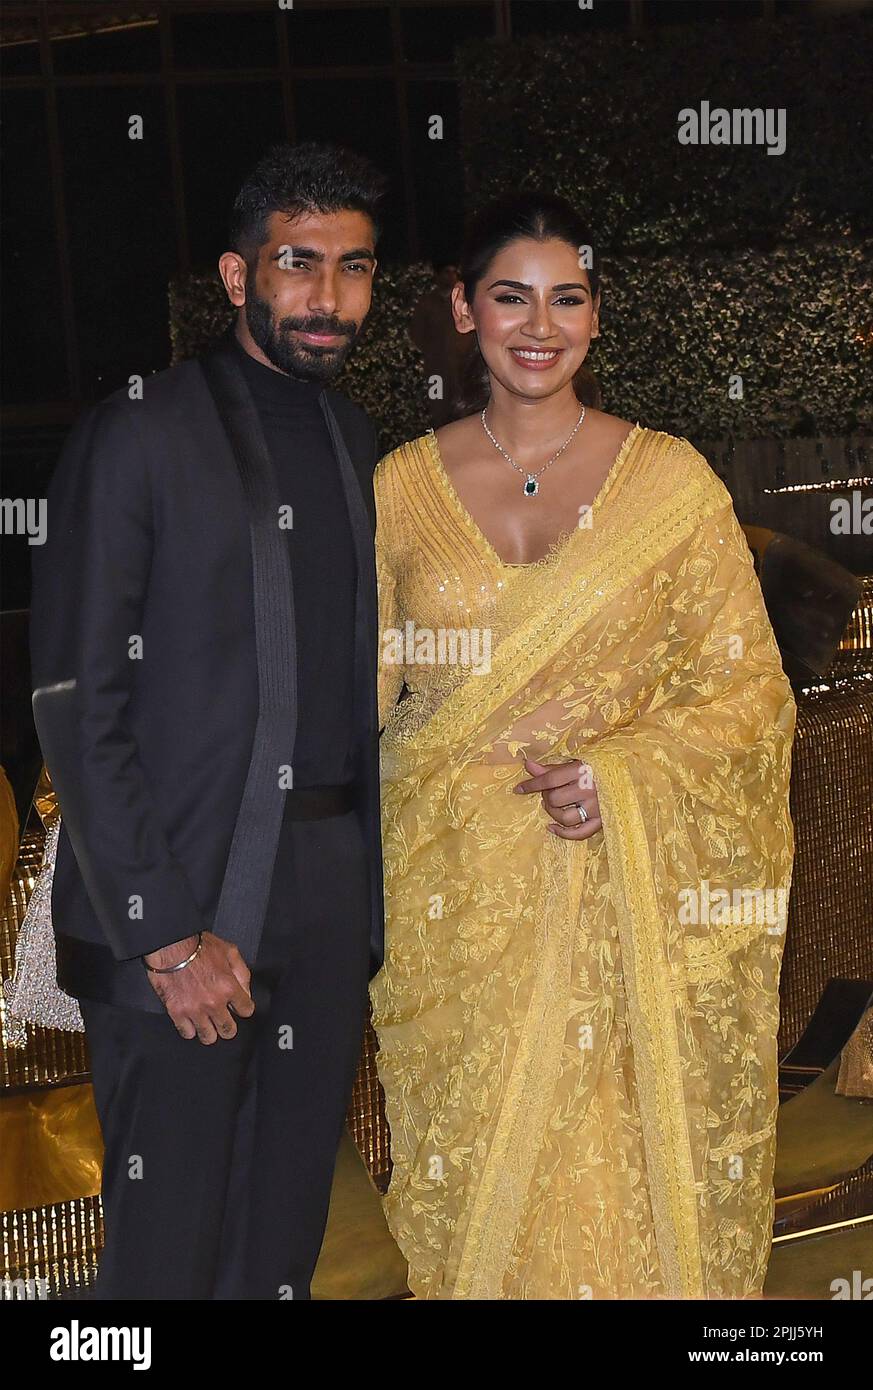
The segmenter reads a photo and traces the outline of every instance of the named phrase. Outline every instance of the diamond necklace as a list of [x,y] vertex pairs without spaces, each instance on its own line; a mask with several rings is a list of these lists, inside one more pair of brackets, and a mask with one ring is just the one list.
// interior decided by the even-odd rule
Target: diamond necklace
[[539,490],[539,478],[560,456],[568,446],[576,434],[585,417],[585,406],[582,405],[578,421],[569,436],[543,467],[534,474],[520,467],[498,441],[490,429],[486,419],[486,407],[481,411],[480,419],[485,432],[495,447],[517,472],[521,473],[525,479],[523,490],[526,497],[536,496]]

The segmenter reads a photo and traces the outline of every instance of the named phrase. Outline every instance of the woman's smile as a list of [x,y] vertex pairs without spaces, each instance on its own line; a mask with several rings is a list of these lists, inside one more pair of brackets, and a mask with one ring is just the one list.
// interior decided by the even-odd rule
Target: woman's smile
[[509,349],[512,356],[519,365],[527,369],[542,370],[549,368],[558,362],[565,349],[527,348],[514,347]]

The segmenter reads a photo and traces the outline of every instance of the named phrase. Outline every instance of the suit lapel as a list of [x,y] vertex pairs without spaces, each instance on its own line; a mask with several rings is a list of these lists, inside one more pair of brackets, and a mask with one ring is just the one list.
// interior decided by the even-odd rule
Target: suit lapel
[[254,402],[229,347],[220,345],[199,360],[236,462],[249,515],[259,698],[259,712],[248,773],[231,844],[213,929],[216,934],[236,943],[249,963],[255,956],[266,911],[284,809],[283,770],[292,768],[297,724],[297,658],[292,574],[286,536],[279,526],[279,497],[275,474]]
[[[199,360],[236,463],[249,515],[259,696],[259,712],[248,773],[234,831],[213,929],[216,934],[237,944],[248,962],[254,959],[262,931],[284,811],[281,769],[293,766],[297,718],[297,658],[293,584],[287,538],[278,525],[280,501],[275,473],[254,402],[230,344],[221,343]],[[356,740],[375,740],[377,725],[376,695],[377,607],[372,528],[359,478],[326,390],[319,399],[342,480],[355,553],[357,574],[355,628]],[[378,775],[371,767],[363,779],[370,794],[365,811],[378,867]],[[378,872],[374,880],[374,921],[381,923],[381,884]],[[381,959],[381,936],[373,947],[375,959]]]
[[358,575],[355,630],[355,697],[359,812],[370,861],[370,969],[371,977],[381,966],[384,956],[384,901],[383,897],[377,697],[377,598],[373,528],[364,498],[361,481],[354,467],[338,421],[325,391],[320,400],[342,478],[355,551]]
[[[355,660],[356,674],[355,689],[369,691],[375,682],[372,666],[375,659],[377,637],[376,630],[377,603],[372,531],[358,475],[352,462],[343,434],[326,392],[322,392],[320,402],[342,479],[355,552],[358,581],[356,595],[356,643]],[[364,704],[365,728],[371,724],[370,702],[368,698]]]

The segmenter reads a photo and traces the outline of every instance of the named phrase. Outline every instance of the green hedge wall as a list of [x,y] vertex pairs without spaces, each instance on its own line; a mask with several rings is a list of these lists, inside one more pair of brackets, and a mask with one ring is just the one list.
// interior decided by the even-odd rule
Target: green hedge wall
[[[613,257],[603,282],[602,336],[593,345],[588,361],[601,386],[604,410],[671,433],[694,437],[786,437],[873,429],[873,317],[870,306],[871,255],[857,240],[845,237],[775,248],[771,251]],[[426,266],[412,266],[378,271],[372,313],[338,386],[365,407],[376,422],[385,450],[424,431],[428,423],[422,363],[406,331],[411,311],[430,278]],[[195,354],[230,321],[228,305],[219,278],[202,275],[176,281],[171,288],[171,332],[174,362]],[[742,398],[733,399],[729,390],[733,373],[742,377]]]
[[[707,252],[694,255],[628,256],[612,260],[602,288],[602,335],[591,354],[591,364],[600,381],[606,410],[673,433],[690,437],[787,437],[869,431],[873,422],[873,315],[870,304],[871,248],[849,237],[777,247],[768,252]],[[734,400],[729,390],[734,373],[742,378],[742,397]]]
[[[461,139],[469,211],[511,188],[538,186],[557,190],[582,210],[598,240],[604,264],[602,333],[589,358],[609,411],[687,436],[790,436],[870,428],[873,388],[873,307],[870,294],[873,234],[873,15],[841,16],[824,21],[788,15],[776,21],[653,27],[638,37],[595,31],[585,37],[582,13],[579,37],[462,45],[457,56],[461,93]],[[707,100],[712,108],[786,108],[786,153],[770,156],[761,145],[681,145],[677,138],[678,112]],[[731,399],[728,386],[733,373],[742,376],[743,398]]]
[[[873,17],[869,13],[818,20],[789,15],[774,21],[653,27],[638,37],[600,31],[584,37],[584,13],[580,11],[580,37],[461,44],[456,57],[460,81],[461,139],[468,210],[510,188],[538,185],[553,188],[583,207],[610,253],[702,246],[764,246],[808,235],[866,234],[873,230]],[[698,109],[704,99],[714,108],[786,108],[787,150],[770,156],[762,145],[681,145],[677,138],[678,112],[687,107]]]
[[[587,213],[604,256],[602,333],[589,358],[607,411],[687,437],[786,437],[871,430],[873,315],[870,292],[873,239],[871,15],[841,16],[824,22],[789,15],[773,22],[652,28],[639,38],[603,32],[581,37],[462,45],[457,53],[468,208],[510,188],[539,185],[557,189]],[[422,431],[428,424],[422,364],[406,330],[413,307],[430,279],[425,266],[379,267],[371,317],[339,385],[372,414],[385,450]],[[786,153],[772,157],[760,146],[682,146],[677,139],[678,111],[704,100],[713,106],[787,108]],[[218,277],[200,275],[171,286],[171,331],[175,361],[197,352],[230,318]],[[732,374],[742,376],[742,398],[730,395]]]

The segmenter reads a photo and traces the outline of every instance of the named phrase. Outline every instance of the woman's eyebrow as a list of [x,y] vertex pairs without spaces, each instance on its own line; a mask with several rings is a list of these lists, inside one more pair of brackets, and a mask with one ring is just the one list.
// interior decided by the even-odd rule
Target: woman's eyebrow
[[527,292],[532,292],[533,287],[524,283],[511,280],[497,280],[487,287],[489,290],[498,286],[503,286]]
[[[506,287],[529,293],[533,293],[533,286],[512,280],[497,280],[487,287],[488,290],[500,286]],[[581,283],[567,283],[563,284],[554,285],[551,292],[562,292],[568,290],[578,290],[588,293],[588,287]]]

